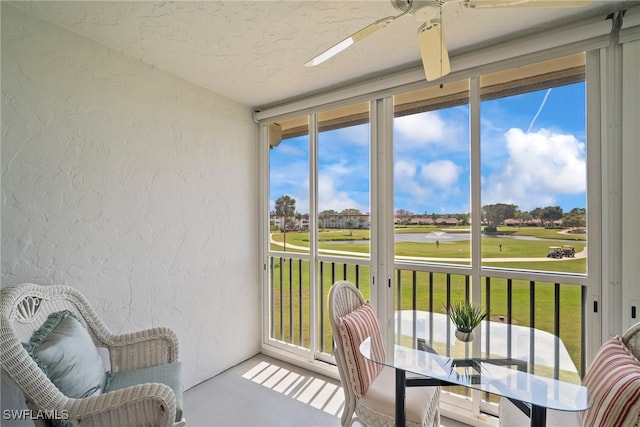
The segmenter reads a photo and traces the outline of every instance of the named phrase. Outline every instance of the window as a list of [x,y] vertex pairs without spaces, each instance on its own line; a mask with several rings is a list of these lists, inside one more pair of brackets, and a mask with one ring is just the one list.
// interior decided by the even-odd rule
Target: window
[[333,348],[326,303],[328,291],[335,281],[346,279],[357,285],[369,299],[370,257],[370,146],[369,103],[365,102],[305,116],[269,124],[269,255],[268,259],[269,283],[269,331],[268,342],[277,346],[322,356],[332,354]]
[[269,213],[268,238],[270,255],[268,259],[269,283],[268,301],[269,325],[269,339],[287,346],[294,346],[300,348],[309,348],[310,342],[309,330],[310,324],[309,259],[295,256],[295,254],[309,254],[308,236],[309,218],[309,134],[306,116],[269,125]]
[[[481,202],[483,230],[482,252],[483,266],[586,274],[586,245],[587,197],[585,104],[584,53],[552,61],[504,71],[481,77],[481,173],[482,187]],[[544,75],[536,78],[528,77],[544,69]]]
[[393,129],[394,163],[395,259],[441,263],[470,264],[470,164],[468,79],[438,87],[432,87],[394,96],[394,114]]
[[[306,115],[300,118],[279,123],[269,124],[269,196],[270,211],[269,218],[270,244],[272,250],[290,251],[297,252],[308,252],[308,245],[301,244],[301,231],[308,231],[309,221],[309,135]],[[287,237],[290,243],[287,248]]]
[[[445,315],[447,306],[456,301],[470,301],[482,306],[489,314],[484,326],[495,338],[474,349],[471,344],[460,344],[461,351],[485,354],[510,354],[516,343],[505,331],[517,330],[517,326],[533,326],[549,336],[560,336],[566,347],[535,350],[549,353],[551,366],[531,362],[529,369],[579,381],[585,362],[585,313],[587,289],[587,145],[585,125],[585,54],[578,54],[434,86],[412,87],[390,95],[278,121],[279,143],[269,149],[270,240],[267,272],[269,327],[268,344],[305,354],[308,359],[332,360],[333,345],[326,304],[329,287],[338,280],[350,280],[376,304],[383,319],[391,320],[394,310],[418,310]],[[489,396],[470,395],[467,390],[451,389],[445,400],[468,409],[497,412]],[[295,209],[285,214],[277,200],[286,194],[295,200]],[[394,339],[404,344],[412,339],[397,331]]]
[[319,113],[318,158],[318,210],[317,208],[319,252],[323,254],[341,254],[349,256],[362,256],[370,254],[370,198],[369,194],[370,188],[370,135],[368,102],[343,108]]

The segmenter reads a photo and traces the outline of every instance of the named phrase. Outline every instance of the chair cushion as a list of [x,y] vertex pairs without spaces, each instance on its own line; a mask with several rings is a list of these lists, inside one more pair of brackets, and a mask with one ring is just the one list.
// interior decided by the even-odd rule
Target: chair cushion
[[338,332],[340,343],[345,360],[347,373],[350,377],[354,393],[358,398],[364,394],[373,380],[382,369],[382,365],[373,362],[363,357],[359,350],[360,344],[371,335],[371,354],[380,360],[384,360],[385,350],[379,325],[374,307],[370,302],[366,302],[355,310],[339,319]]
[[605,343],[601,347],[583,379],[583,383],[588,389],[593,401],[592,407],[588,410],[581,413],[581,419],[584,427],[614,427],[637,426],[640,420],[640,363],[626,347],[620,337],[616,336]]
[[156,366],[137,369],[129,371],[125,371],[113,373],[110,384],[105,392],[110,392],[128,387],[146,383],[159,383],[167,385],[173,390],[176,400],[176,422],[182,420],[183,408],[183,396],[182,367],[180,362],[175,362]]
[[86,329],[70,311],[66,310],[51,314],[45,322],[33,335],[30,341],[22,345],[52,382],[65,396],[73,398],[82,398],[101,394],[110,375],[105,370],[103,362],[91,337]]
[[[407,425],[434,425],[435,418],[439,410],[440,387],[432,386],[434,387],[406,387],[405,408]],[[359,399],[359,403],[371,411],[385,416],[391,420],[395,420],[395,369],[388,367],[384,367],[371,384],[366,393]]]

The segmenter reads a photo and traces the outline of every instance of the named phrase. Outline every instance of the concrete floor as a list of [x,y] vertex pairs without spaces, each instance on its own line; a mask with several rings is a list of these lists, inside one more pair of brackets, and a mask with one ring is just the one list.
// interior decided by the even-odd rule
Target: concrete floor
[[[272,358],[262,355],[258,355],[186,391],[184,398],[184,412],[188,427],[230,427],[234,426],[251,427],[298,427],[302,426],[323,427],[340,427],[340,417],[344,403],[343,393],[339,382]],[[465,427],[462,423],[443,418],[441,423],[443,427]]]

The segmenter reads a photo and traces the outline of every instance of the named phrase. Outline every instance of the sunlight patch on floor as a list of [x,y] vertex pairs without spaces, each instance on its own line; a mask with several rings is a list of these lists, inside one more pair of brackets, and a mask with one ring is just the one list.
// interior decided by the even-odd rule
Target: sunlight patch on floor
[[342,389],[336,384],[315,377],[302,375],[287,369],[265,361],[262,361],[243,374],[242,377],[255,383],[263,386],[271,390],[332,415],[337,416],[341,415],[344,404],[344,397]]

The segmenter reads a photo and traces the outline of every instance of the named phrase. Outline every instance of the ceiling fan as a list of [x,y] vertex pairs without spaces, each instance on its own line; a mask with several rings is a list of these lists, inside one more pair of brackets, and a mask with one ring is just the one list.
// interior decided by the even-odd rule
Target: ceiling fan
[[394,8],[401,12],[397,15],[385,17],[374,22],[359,30],[343,40],[324,51],[307,62],[304,66],[316,66],[331,58],[354,44],[406,15],[413,15],[421,24],[418,29],[417,37],[426,79],[430,81],[443,77],[451,71],[448,51],[442,26],[442,11],[444,6],[450,3],[461,3],[463,7],[470,9],[477,9],[507,7],[567,7],[582,6],[588,4],[592,0],[390,0]]

